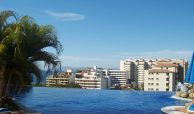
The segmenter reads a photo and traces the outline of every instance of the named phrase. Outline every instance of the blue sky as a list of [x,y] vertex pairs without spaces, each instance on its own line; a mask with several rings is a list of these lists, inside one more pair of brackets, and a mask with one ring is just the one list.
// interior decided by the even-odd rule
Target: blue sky
[[16,0],[0,0],[0,10],[15,10],[20,16],[24,15],[28,15],[33,17],[38,24],[50,24],[56,27],[55,28],[59,39],[63,45],[64,49],[63,53],[60,57],[63,62],[63,66],[71,66],[75,67],[80,66],[90,66],[97,65],[101,67],[119,67],[119,60],[127,58],[173,58],[190,59],[194,46],[194,0],[56,0],[58,1],[50,0]]

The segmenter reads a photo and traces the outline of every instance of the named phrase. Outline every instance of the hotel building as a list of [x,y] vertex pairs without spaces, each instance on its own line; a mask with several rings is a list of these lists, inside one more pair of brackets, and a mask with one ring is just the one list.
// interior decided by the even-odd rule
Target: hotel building
[[111,87],[112,88],[121,87],[125,87],[128,82],[129,78],[129,74],[128,71],[113,70],[111,70],[105,69],[107,70],[102,70],[104,71],[104,75],[109,76],[110,77]]
[[149,70],[145,70],[144,83],[144,91],[175,91],[176,89],[176,83],[179,76],[179,65],[178,63],[174,63],[158,62],[153,68]]
[[59,73],[52,75],[48,77],[47,76],[46,82],[46,86],[53,86],[62,85],[62,86],[70,84],[75,82],[75,74],[73,74],[71,69],[68,69],[67,71],[63,73]]
[[138,59],[124,59],[126,60],[121,60],[120,63],[120,70],[123,71],[129,71],[129,78],[130,82],[134,82],[136,85],[138,87],[142,89],[143,89],[144,77],[144,71],[153,67],[151,66],[154,64],[155,60],[151,60],[150,58],[150,60]]
[[176,74],[177,72],[175,79],[177,81],[184,82],[184,77],[186,73],[188,65],[188,61],[187,60],[177,59],[125,59],[120,61],[120,70],[123,71],[129,71],[129,77],[130,81],[134,81],[139,88],[141,89],[145,88],[142,86],[144,86],[145,78],[144,80],[145,75],[145,71],[153,68],[157,63],[158,67],[167,67],[164,65],[169,64],[177,64],[177,69]]
[[82,72],[78,73],[76,73],[75,83],[81,86],[82,88],[87,89],[109,89],[110,87],[110,80],[108,76],[104,76],[100,70],[98,70],[96,66],[95,67],[89,70],[83,70]]

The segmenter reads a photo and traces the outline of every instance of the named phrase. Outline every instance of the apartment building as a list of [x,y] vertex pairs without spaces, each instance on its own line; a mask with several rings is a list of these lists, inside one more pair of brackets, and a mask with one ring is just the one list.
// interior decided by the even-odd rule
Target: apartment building
[[126,60],[121,60],[120,63],[120,70],[123,71],[129,71],[129,80],[132,82],[136,83],[137,87],[138,87],[142,89],[143,89],[144,77],[144,71],[148,69],[152,68],[152,66],[156,60],[148,59],[149,60],[141,59],[124,59]]
[[128,76],[130,80],[135,80],[135,72],[136,74],[135,69],[136,69],[135,66],[136,68],[134,61],[130,60],[121,60],[120,63],[120,71],[128,71]]
[[177,70],[175,80],[177,81],[184,82],[184,77],[186,73],[188,65],[188,61],[187,60],[179,59],[125,59],[120,61],[120,70],[123,71],[129,71],[129,78],[132,82],[133,80],[139,88],[143,89],[145,79],[144,78],[145,74],[145,70],[147,70],[151,69],[157,64],[158,66],[165,67],[166,63],[168,65],[175,63],[173,64],[177,64]]
[[75,74],[73,74],[71,69],[67,69],[67,71],[62,73],[58,73],[50,76],[48,78],[47,76],[46,82],[46,86],[52,86],[63,85],[67,85],[71,83],[74,83],[75,81]]
[[144,91],[175,91],[176,89],[176,84],[177,80],[176,80],[179,75],[179,67],[178,63],[172,63],[159,62],[152,68],[153,69],[145,70],[144,81]]
[[112,88],[121,87],[125,87],[128,82],[129,78],[129,74],[128,71],[113,70],[105,69],[107,70],[103,70],[105,75],[110,77],[111,87]]
[[91,70],[83,70],[82,72],[78,73],[76,73],[75,83],[81,86],[82,88],[87,89],[109,89],[110,87],[110,78],[108,76],[104,76],[100,70],[98,70],[96,66],[95,67],[90,69]]

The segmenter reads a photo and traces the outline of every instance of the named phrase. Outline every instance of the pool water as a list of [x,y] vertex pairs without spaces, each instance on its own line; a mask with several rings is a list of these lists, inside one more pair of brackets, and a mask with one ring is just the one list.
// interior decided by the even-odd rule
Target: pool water
[[182,105],[187,101],[176,100],[169,97],[176,93],[170,92],[151,92],[139,91],[117,90],[93,90],[79,89],[57,88],[38,87],[34,87],[31,93],[25,96],[18,98],[19,101],[26,106],[33,109],[43,113],[44,114],[159,114],[161,113],[160,109],[165,106],[176,105]]

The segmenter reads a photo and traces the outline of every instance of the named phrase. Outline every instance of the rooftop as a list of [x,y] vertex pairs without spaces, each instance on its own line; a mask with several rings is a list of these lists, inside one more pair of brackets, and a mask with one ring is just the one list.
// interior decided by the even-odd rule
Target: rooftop
[[148,71],[150,72],[148,73],[173,73],[175,72],[165,69],[153,69]]
[[158,63],[154,66],[159,67],[177,67],[180,66],[176,63]]

